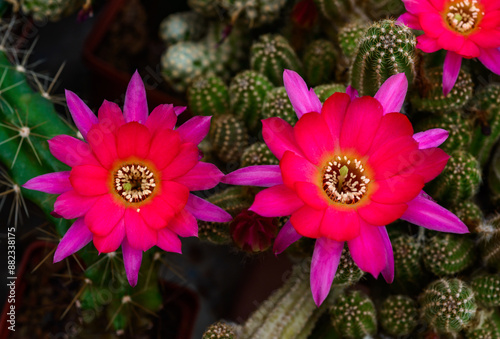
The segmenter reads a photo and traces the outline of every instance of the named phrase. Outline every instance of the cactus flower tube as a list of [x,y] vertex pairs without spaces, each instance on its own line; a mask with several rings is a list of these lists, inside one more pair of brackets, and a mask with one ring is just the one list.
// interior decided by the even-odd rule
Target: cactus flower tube
[[291,216],[289,222],[282,227],[273,248],[277,254],[302,236],[317,239],[311,265],[311,287],[315,303],[320,305],[328,294],[346,241],[352,257],[360,268],[376,277],[381,273],[388,282],[392,282],[394,275],[394,264],[392,248],[385,226],[399,218],[433,230],[456,233],[467,233],[468,229],[456,216],[433,201],[422,190],[425,183],[433,179],[444,169],[449,156],[437,147],[446,139],[448,132],[436,129],[414,134],[412,125],[405,115],[398,113],[404,101],[408,84],[404,73],[392,76],[384,83],[375,96],[356,98],[355,91],[350,89],[351,96],[344,93],[335,93],[322,105],[313,90],[309,90],[302,78],[295,72],[286,70],[284,74],[285,88],[299,119],[294,128],[280,118],[263,119],[263,137],[269,148],[280,161],[278,165],[252,166],[240,169],[225,176],[221,181],[232,184],[263,186],[268,188],[258,193],[250,210],[266,217]]
[[500,2],[495,0],[402,0],[408,12],[399,17],[399,20],[414,29],[423,30],[424,34],[417,38],[417,47],[428,54],[443,49],[448,51],[444,64],[443,79],[443,94],[449,94],[457,79],[461,65],[462,58],[477,58],[489,69],[496,74],[500,74]]
[[190,193],[192,191],[209,189],[218,184],[223,174],[212,164],[201,162],[197,146],[209,131],[210,117],[194,117],[175,130],[177,117],[184,109],[167,104],[156,107],[149,116],[144,85],[137,71],[128,85],[123,112],[116,104],[106,101],[101,106],[96,117],[77,95],[70,91],[65,91],[68,106],[76,125],[85,141],[66,135],[57,136],[49,141],[50,150],[56,158],[71,167],[70,171],[45,174],[30,180],[22,187],[53,194],[60,194],[54,205],[54,214],[67,219],[76,219],[60,242],[54,256],[55,263],[81,249],[92,240],[99,253],[113,252],[122,247],[124,264],[130,285],[136,285],[143,252],[156,245],[163,250],[181,253],[181,244],[179,237],[197,236],[198,228],[196,219],[224,222],[231,221],[231,216],[218,207]]

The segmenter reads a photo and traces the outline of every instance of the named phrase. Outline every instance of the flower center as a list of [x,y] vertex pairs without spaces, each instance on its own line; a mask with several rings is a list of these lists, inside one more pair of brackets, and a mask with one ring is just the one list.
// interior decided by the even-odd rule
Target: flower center
[[156,185],[154,174],[147,166],[136,164],[125,164],[114,173],[114,179],[115,189],[119,196],[128,202],[133,203],[141,202],[151,196]]
[[370,181],[363,173],[365,170],[361,162],[357,159],[351,160],[345,156],[343,157],[337,156],[325,166],[323,173],[323,189],[332,201],[344,204],[354,204],[360,201],[367,192],[367,188]]
[[459,2],[452,1],[448,8],[446,15],[446,19],[450,27],[454,30],[459,33],[468,33],[476,28],[482,16],[481,10],[476,6],[478,2],[477,0],[463,0]]

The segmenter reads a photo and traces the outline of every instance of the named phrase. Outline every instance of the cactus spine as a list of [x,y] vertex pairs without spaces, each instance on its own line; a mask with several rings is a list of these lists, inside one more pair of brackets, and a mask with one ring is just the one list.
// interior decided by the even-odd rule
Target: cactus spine
[[385,332],[394,336],[402,336],[409,335],[414,330],[418,323],[418,314],[416,302],[409,297],[402,295],[394,295],[386,299],[383,303],[380,309],[380,323]]
[[277,87],[269,91],[266,96],[264,102],[262,109],[262,116],[265,120],[265,118],[278,117],[284,120],[293,126],[297,121],[298,119],[284,87]]
[[426,266],[431,272],[440,277],[453,275],[467,269],[474,261],[476,257],[475,252],[474,242],[470,239],[463,235],[445,234],[444,235],[438,234],[431,238],[426,244],[424,248],[424,262]]
[[189,106],[195,115],[214,116],[218,116],[227,113],[229,109],[229,95],[228,88],[220,77],[213,75],[202,75],[194,80],[188,89],[187,93]]
[[351,291],[344,295],[341,296],[330,310],[331,319],[334,326],[343,337],[355,339],[360,339],[372,336],[377,332],[377,323],[375,306],[369,297],[360,291]]

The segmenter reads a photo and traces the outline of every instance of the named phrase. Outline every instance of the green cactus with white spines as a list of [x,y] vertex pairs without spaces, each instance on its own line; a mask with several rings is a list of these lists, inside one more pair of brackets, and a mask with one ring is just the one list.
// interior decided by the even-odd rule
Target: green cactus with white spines
[[492,158],[488,172],[488,183],[489,189],[491,193],[493,203],[497,203],[500,199],[500,147],[498,147],[495,152]]
[[267,92],[264,101],[262,108],[262,118],[265,119],[265,118],[278,117],[284,120],[293,126],[298,120],[296,113],[291,103],[284,87],[276,87]]
[[287,0],[219,0],[219,4],[227,11],[233,23],[238,22],[249,26],[249,27],[254,28],[271,23],[279,17],[281,11]]
[[233,326],[229,324],[221,322],[217,322],[217,323],[211,325],[207,328],[202,337],[202,339],[237,339],[237,338],[236,334],[237,332]]
[[302,73],[302,63],[293,49],[285,37],[277,34],[266,34],[259,37],[259,40],[254,42],[251,48],[250,62],[252,69],[264,75],[276,86],[283,86],[283,71],[286,69],[293,70],[299,73]]
[[487,274],[478,276],[472,279],[471,286],[475,294],[476,301],[484,307],[491,308],[500,306],[500,276],[497,274]]
[[347,287],[356,283],[363,277],[365,273],[355,264],[347,248],[344,246],[341,256],[339,264],[333,282],[334,286],[343,286]]
[[340,47],[344,55],[349,59],[350,59],[355,55],[360,42],[364,35],[367,29],[367,25],[362,22],[354,22],[346,25],[342,27],[339,31],[338,38]]
[[323,104],[333,93],[340,92],[345,93],[346,89],[345,85],[341,84],[333,83],[329,84],[326,84],[317,86],[313,88],[315,93],[318,97]]
[[427,241],[424,248],[423,257],[425,265],[429,271],[440,277],[450,276],[461,272],[470,267],[474,262],[476,258],[475,245],[471,239],[463,235],[447,234],[438,234]]
[[194,79],[187,91],[188,100],[188,104],[194,115],[213,116],[215,117],[229,112],[229,93],[228,88],[222,79],[218,76],[209,74],[210,75],[203,75]]
[[422,88],[420,94],[415,93],[410,99],[412,104],[417,111],[426,111],[435,113],[439,113],[453,111],[461,108],[472,98],[474,85],[470,74],[463,69],[461,69],[456,82],[453,88],[447,96],[443,95],[442,82],[443,71],[442,67],[436,67],[427,71],[428,83],[428,88]]
[[330,20],[334,22],[341,20],[346,20],[346,14],[351,12],[352,8],[351,1],[347,0],[313,0],[317,8],[321,13],[323,15]]
[[367,29],[365,34],[361,40],[350,70],[349,81],[352,87],[358,90],[360,95],[374,95],[385,81],[391,76],[403,72],[405,73],[409,83],[411,84],[415,76],[415,64],[414,57],[416,42],[416,38],[408,27],[397,24],[392,20],[385,20],[375,23]]
[[335,68],[336,60],[336,54],[334,46],[329,40],[315,40],[306,47],[303,58],[304,73],[308,86],[314,86],[327,83],[331,80]]
[[392,243],[394,255],[395,277],[395,282],[402,285],[409,284],[413,286],[421,281],[424,276],[424,272],[422,264],[422,245],[416,238],[408,235],[402,235],[392,240]]
[[379,318],[382,329],[387,333],[394,336],[405,336],[410,334],[415,329],[418,324],[418,311],[416,302],[408,296],[400,295],[395,295],[387,298],[382,304],[379,310]]
[[258,165],[278,165],[279,163],[278,159],[274,156],[265,143],[261,142],[258,142],[251,145],[245,149],[241,157],[240,164],[241,162],[241,167],[244,167]]
[[230,105],[233,113],[237,118],[242,119],[250,130],[255,129],[262,118],[262,106],[267,93],[273,88],[272,83],[263,75],[255,71],[247,70],[236,75],[231,81],[229,89],[230,97]]
[[238,162],[243,152],[248,144],[248,133],[243,121],[232,115],[222,115],[214,119],[210,130],[209,137],[212,143],[212,150],[219,159],[226,163]]
[[469,200],[465,200],[458,203],[450,207],[450,211],[459,217],[468,227],[470,231],[475,233],[478,226],[484,219],[484,215],[480,207],[474,202]]
[[476,314],[477,306],[472,289],[464,282],[458,279],[442,279],[433,282],[428,286],[419,298],[421,318],[434,330],[441,334],[456,334],[467,327],[471,322]]
[[57,21],[64,17],[69,15],[74,12],[83,5],[84,1],[82,0],[20,0],[21,9],[24,13],[28,15],[32,15],[36,21],[43,21],[47,20],[52,21]]
[[490,157],[494,146],[500,139],[500,85],[496,84],[490,84],[477,93],[473,100],[470,102],[474,105],[476,116],[476,121],[477,127],[474,129],[470,148],[470,152],[478,158],[482,166],[485,166]]
[[451,153],[450,158],[444,170],[429,186],[427,190],[430,195],[435,199],[443,203],[452,205],[464,200],[471,199],[477,192],[482,179],[481,174],[481,170],[478,162],[475,157],[465,151],[458,150]]
[[159,32],[160,37],[166,44],[174,44],[183,41],[197,41],[203,36],[205,24],[203,18],[197,12],[183,12],[179,13],[175,13],[168,16],[160,23]]
[[450,111],[445,114],[437,116],[430,116],[421,120],[417,127],[418,131],[423,131],[435,128],[440,128],[449,132],[449,135],[446,141],[439,147],[448,153],[459,149],[468,150],[471,140],[471,134],[472,126],[467,118],[464,117],[460,111]]
[[373,336],[377,331],[377,319],[375,306],[370,298],[365,294],[359,291],[350,291],[347,294],[340,296],[333,306],[330,310],[331,320],[337,331],[345,338],[360,339]]
[[187,2],[189,7],[196,12],[206,17],[215,17],[217,14],[217,10],[218,0],[188,0]]
[[485,220],[478,226],[477,231],[479,238],[479,246],[481,250],[481,257],[485,265],[493,268],[500,269],[500,215],[496,215],[492,216]]

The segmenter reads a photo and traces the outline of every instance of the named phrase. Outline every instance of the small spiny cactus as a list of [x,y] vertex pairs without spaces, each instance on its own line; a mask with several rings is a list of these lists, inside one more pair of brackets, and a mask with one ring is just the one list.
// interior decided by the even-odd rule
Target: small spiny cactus
[[340,47],[344,55],[350,60],[355,54],[357,50],[359,44],[361,40],[365,34],[367,27],[365,23],[358,22],[354,22],[346,25],[340,29],[338,37]]
[[500,275],[487,274],[489,275],[482,275],[474,278],[471,283],[471,286],[475,294],[476,301],[482,305],[491,308],[500,306]]
[[373,303],[367,295],[359,291],[351,291],[344,295],[341,296],[330,310],[331,319],[336,330],[345,338],[360,339],[373,336],[377,331],[376,309]]
[[209,135],[212,142],[212,150],[220,160],[227,163],[238,162],[244,150],[248,144],[248,133],[243,121],[231,115],[222,115],[214,119]]
[[479,234],[479,243],[481,250],[481,256],[483,261],[485,265],[499,269],[500,269],[500,215],[495,215],[490,217],[481,223],[477,229],[477,233]]
[[409,335],[414,330],[418,323],[418,312],[416,302],[409,297],[402,295],[395,295],[387,298],[382,304],[379,313],[380,324],[386,333],[395,336],[402,336]]
[[168,16],[161,22],[159,29],[159,36],[166,44],[174,44],[183,41],[194,41],[198,40],[203,36],[204,30],[204,25],[203,18],[195,12],[183,12],[179,13],[175,13]]
[[327,40],[315,40],[306,47],[303,58],[304,73],[308,86],[314,86],[326,83],[331,80],[336,62],[335,49],[333,44]]
[[193,114],[207,116],[218,116],[229,112],[229,95],[228,88],[220,77],[213,75],[202,75],[202,76],[195,78],[189,87],[187,92],[188,100],[188,104]]
[[281,10],[285,4],[287,0],[255,0],[251,1],[245,0],[219,0],[220,5],[225,9],[226,9],[233,22],[237,21],[250,26],[251,28],[258,27],[265,24],[268,24],[276,20],[279,16]]
[[337,92],[345,93],[346,89],[346,88],[343,84],[339,84],[334,83],[330,84],[327,84],[321,85],[314,87],[314,91],[322,103],[323,103],[333,94]]
[[403,285],[409,283],[413,285],[421,281],[421,280],[424,275],[422,264],[422,246],[416,238],[408,235],[403,235],[394,239],[392,243],[394,255],[395,275],[395,282]]
[[483,213],[480,207],[474,202],[469,200],[465,200],[458,203],[450,207],[450,211],[459,217],[468,227],[471,232],[475,232],[480,223],[483,221],[484,217]]
[[245,149],[241,157],[241,167],[244,167],[258,165],[278,165],[279,163],[278,159],[273,155],[266,144],[262,142],[258,142],[251,145]]
[[269,91],[266,96],[264,102],[262,109],[262,118],[278,117],[284,120],[293,126],[298,120],[296,113],[290,101],[287,93],[284,87],[276,87]]
[[424,247],[423,256],[425,265],[431,272],[440,277],[449,276],[463,271],[472,265],[476,257],[474,242],[464,235],[446,234],[438,234],[431,238]]
[[219,322],[216,323],[211,325],[207,328],[202,337],[202,339],[237,339],[234,328],[230,325],[225,323]]
[[364,273],[354,262],[347,248],[344,246],[338,267],[335,276],[333,283],[337,286],[348,286],[352,285],[356,283],[363,277]]
[[334,22],[341,20],[346,20],[346,13],[350,13],[352,10],[351,2],[348,0],[314,0],[315,4],[318,9],[325,17]]

